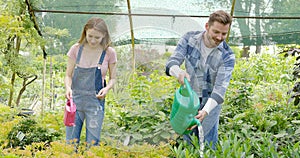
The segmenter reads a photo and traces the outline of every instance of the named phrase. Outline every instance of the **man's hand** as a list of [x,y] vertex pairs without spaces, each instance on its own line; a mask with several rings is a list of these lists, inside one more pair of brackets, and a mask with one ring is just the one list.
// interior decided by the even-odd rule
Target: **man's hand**
[[183,71],[179,73],[178,76],[178,80],[181,85],[185,84],[184,83],[184,78],[188,78],[187,79],[190,83],[190,78],[189,74],[184,71]]
[[[194,117],[197,118],[202,124],[202,122],[207,115],[208,115],[206,111],[202,110],[199,110],[198,113],[199,114]],[[191,130],[197,127],[197,125],[195,125],[191,127],[186,130]]]
[[201,123],[207,115],[208,115],[206,111],[202,110],[199,110],[198,113],[199,114],[195,116]]

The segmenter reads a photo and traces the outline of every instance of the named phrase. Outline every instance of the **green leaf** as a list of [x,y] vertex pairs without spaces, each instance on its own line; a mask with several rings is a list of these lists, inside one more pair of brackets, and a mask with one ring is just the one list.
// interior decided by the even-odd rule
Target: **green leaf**
[[291,122],[296,124],[300,124],[300,120],[292,120]]
[[298,128],[295,132],[295,134],[299,134],[300,132],[300,128]]
[[154,137],[153,140],[154,143],[159,143],[160,139],[160,136],[158,135]]
[[164,131],[164,132],[161,133],[160,136],[165,139],[169,139],[171,137],[170,133]]
[[284,132],[274,135],[274,137],[279,138],[281,138],[289,134],[285,133],[287,132]]

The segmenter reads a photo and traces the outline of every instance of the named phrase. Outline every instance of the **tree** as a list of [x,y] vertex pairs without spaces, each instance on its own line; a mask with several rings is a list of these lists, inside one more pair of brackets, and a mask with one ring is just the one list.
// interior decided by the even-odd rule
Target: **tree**
[[[298,19],[278,19],[274,20],[270,20],[265,26],[267,30],[271,30],[269,31],[273,33],[267,37],[272,40],[274,43],[281,44],[295,44],[300,43],[300,38],[299,40],[300,32],[300,20]],[[272,0],[272,14],[275,15],[289,17],[295,17],[298,15],[299,18],[299,11],[300,1],[298,0],[289,0],[285,1],[279,0]]]
[[[34,28],[32,22],[29,17],[28,13],[26,9],[26,5],[23,1],[19,0],[9,1],[0,3],[1,7],[0,23],[1,37],[0,41],[1,45],[1,53],[3,54],[6,61],[6,66],[10,67],[11,73],[11,80],[10,95],[8,101],[8,106],[13,107],[13,97],[15,86],[16,74],[28,74],[33,72],[26,72],[26,65],[24,65],[22,57],[19,53],[21,49],[26,49],[26,47],[33,46],[41,45],[43,41],[38,34]],[[24,45],[22,45],[22,41],[24,41]],[[27,80],[25,76],[24,80]],[[24,85],[27,86],[29,83]],[[26,87],[24,87],[20,90],[21,90]],[[19,103],[19,99],[17,103]],[[21,96],[17,97],[20,98]]]

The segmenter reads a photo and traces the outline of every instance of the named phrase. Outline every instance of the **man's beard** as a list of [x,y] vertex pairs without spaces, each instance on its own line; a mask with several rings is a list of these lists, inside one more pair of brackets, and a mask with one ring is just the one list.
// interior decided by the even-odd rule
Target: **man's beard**
[[208,48],[209,46],[210,48],[218,46],[221,42],[221,41],[216,40],[211,37],[208,33],[208,31],[206,37],[207,39],[209,44]]

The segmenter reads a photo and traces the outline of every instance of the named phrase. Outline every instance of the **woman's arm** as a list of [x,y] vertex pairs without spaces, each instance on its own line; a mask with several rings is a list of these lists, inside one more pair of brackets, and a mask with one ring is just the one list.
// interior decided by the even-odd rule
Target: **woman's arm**
[[66,94],[65,94],[67,99],[70,99],[72,96],[72,91],[71,87],[72,83],[72,77],[75,65],[75,61],[69,57],[68,59],[66,71],[65,80],[65,84]]
[[117,64],[115,63],[110,64],[108,65],[109,71],[109,81],[106,87],[109,91],[112,87],[113,88],[114,85],[116,81],[116,66]]

